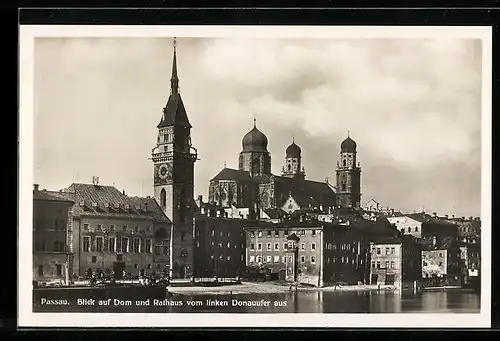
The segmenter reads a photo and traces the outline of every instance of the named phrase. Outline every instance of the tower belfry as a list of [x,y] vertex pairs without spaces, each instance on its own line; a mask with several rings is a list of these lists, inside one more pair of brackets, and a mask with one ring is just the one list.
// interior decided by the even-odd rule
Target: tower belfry
[[350,132],[347,130],[347,137],[341,144],[340,160],[337,164],[336,170],[337,196],[337,205],[344,207],[360,207],[361,187],[361,183],[360,179],[361,173],[361,169],[359,163],[356,163],[357,153],[357,146],[355,141],[350,138]]
[[[197,159],[196,149],[192,146],[190,134],[191,127],[179,89],[179,80],[177,66],[177,42],[175,37],[173,43],[173,51],[172,72],[170,82],[170,93],[162,114],[160,122],[157,126],[158,132],[156,145],[153,149],[151,158],[154,165],[154,196],[159,205],[172,224],[168,232],[154,232],[162,237],[155,238],[155,246],[163,248],[163,254],[155,258],[155,264],[157,260],[167,267],[172,278],[182,278],[191,276],[193,259],[192,239],[194,224],[194,213],[192,205],[194,194],[194,164]],[[168,247],[168,253],[164,249]]]

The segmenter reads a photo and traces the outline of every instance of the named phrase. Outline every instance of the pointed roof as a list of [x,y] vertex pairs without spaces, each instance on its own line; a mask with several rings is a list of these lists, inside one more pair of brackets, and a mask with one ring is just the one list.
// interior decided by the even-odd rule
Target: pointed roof
[[350,138],[350,135],[348,131],[347,137],[341,144],[341,152],[347,152],[351,153],[356,152],[357,145],[355,141]]
[[176,45],[176,40],[174,37],[174,46],[173,57],[170,94],[166,105],[163,109],[163,114],[160,122],[157,126],[157,128],[161,128],[174,125],[175,126],[185,127],[190,128],[192,127],[189,121],[181,96],[179,92],[179,80],[177,70]]

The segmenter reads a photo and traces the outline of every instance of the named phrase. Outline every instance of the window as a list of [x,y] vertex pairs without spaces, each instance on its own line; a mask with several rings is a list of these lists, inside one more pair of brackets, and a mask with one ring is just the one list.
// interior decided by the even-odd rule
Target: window
[[301,250],[305,250],[305,243],[302,243],[301,246]]
[[385,252],[386,250],[386,255],[389,255],[390,253],[390,248],[386,247]]
[[39,276],[43,276],[44,272],[43,271],[43,265],[39,265],[38,268],[38,274]]
[[134,238],[133,247],[133,252],[136,253],[140,253],[141,239],[139,238]]
[[442,262],[439,262],[438,266],[442,266]]
[[262,258],[263,257],[259,256],[257,258],[257,263],[262,263]]
[[284,232],[284,236],[288,236],[289,234],[288,230],[285,230]]
[[122,241],[121,249],[122,253],[130,252],[129,251],[129,239],[127,238],[122,238],[121,243]]
[[219,248],[222,248],[222,242],[219,242],[218,245]]
[[254,262],[255,258],[255,256],[250,256],[249,258],[249,262],[252,263]]
[[97,261],[97,257],[96,256],[92,256],[91,261],[92,263],[96,263]]
[[311,248],[313,251],[316,250],[316,243],[313,242],[311,245]]
[[306,233],[306,231],[305,230],[301,230],[301,235],[305,235]]
[[250,231],[250,237],[254,238],[255,236],[255,232],[254,231]]
[[274,250],[277,251],[279,250],[279,243],[275,243],[274,246]]
[[258,237],[262,237],[262,231],[258,231]]
[[393,269],[395,268],[395,263],[396,262],[392,261],[390,263],[390,268]]
[[389,261],[386,261],[385,264],[385,268],[388,269],[389,267]]
[[228,255],[227,258],[228,262],[231,258],[230,255]]
[[271,230],[268,230],[267,233],[267,237],[271,237],[272,235],[272,234]]
[[227,242],[227,248],[230,248],[231,247],[231,243],[229,242]]
[[181,241],[184,241],[185,239],[186,234],[183,230],[181,233]]
[[200,242],[198,241],[196,241],[196,247],[200,248],[198,247],[200,247]]
[[282,259],[282,263],[286,263],[286,256],[283,256]]
[[391,247],[391,254],[393,254],[394,256],[395,252],[395,247]]
[[376,264],[376,268],[379,269],[380,269],[381,265],[380,266],[380,261],[377,261]]
[[274,263],[279,263],[280,261],[280,256],[278,255],[277,257],[275,254],[274,259]]
[[54,244],[54,251],[57,252],[64,252],[65,247],[65,243],[61,241],[55,241]]
[[315,256],[311,256],[311,263],[313,263],[314,265],[315,261]]
[[127,227],[128,229],[127,225],[124,224],[122,228],[122,229],[124,232],[127,231]]
[[230,231],[226,231],[228,232],[226,234],[228,238],[230,235]]
[[415,227],[415,232],[418,232],[418,227]]
[[377,247],[377,255],[380,255],[381,254],[381,250],[380,247]]
[[336,263],[336,257],[332,257],[332,262],[335,263]]
[[254,250],[254,245],[252,242],[250,245],[250,250]]
[[262,244],[260,243],[258,243],[257,248],[258,250],[262,250]]
[[441,252],[440,254],[439,252],[439,257],[443,257]]
[[219,235],[222,236],[223,236],[223,231],[220,231]]
[[108,243],[108,252],[116,252],[116,241],[115,237],[110,237]]
[[214,254],[211,254],[210,259],[214,260],[212,259],[214,259]]
[[312,236],[316,236],[316,230],[312,230]]
[[213,241],[211,241],[211,246],[214,247],[215,246],[215,242]]
[[162,207],[166,207],[166,193],[165,189],[162,189],[160,193],[160,206]]
[[97,231],[102,231],[102,224],[98,224],[97,227]]
[[151,239],[146,239],[145,242],[145,252],[147,253],[151,253],[152,241]]
[[151,269],[151,264],[148,264],[147,267],[149,269]]
[[267,251],[271,251],[271,243],[267,243]]
[[275,237],[279,237],[279,232],[280,231],[276,230],[274,235]]
[[211,236],[215,236],[215,231],[213,230],[211,230]]
[[117,261],[120,262],[123,260],[123,255],[122,254],[118,254],[117,257]]
[[88,236],[84,236],[83,239],[83,251],[88,252],[92,251],[91,250],[90,245],[90,237]]
[[374,268],[375,268],[375,263],[373,260],[371,263],[371,267]]
[[289,256],[288,261],[290,263],[294,262],[293,261],[292,256]]
[[99,252],[103,252],[104,248],[104,238],[99,236],[97,237],[96,238],[96,251]]
[[301,256],[301,262],[304,263],[305,263],[305,256]]
[[115,225],[114,224],[110,224],[110,231],[115,231]]

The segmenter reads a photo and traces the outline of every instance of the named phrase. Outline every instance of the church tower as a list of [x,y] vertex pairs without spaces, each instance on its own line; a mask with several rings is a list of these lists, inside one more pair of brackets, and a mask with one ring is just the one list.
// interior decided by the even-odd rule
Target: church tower
[[337,194],[337,205],[343,207],[360,207],[361,187],[361,183],[360,178],[361,174],[361,170],[359,162],[356,164],[357,145],[355,141],[351,139],[348,132],[348,136],[341,144],[340,162],[337,162],[336,172]]
[[253,176],[271,175],[271,156],[267,149],[268,141],[266,135],[256,128],[256,120],[254,117],[254,128],[244,136],[242,140],[242,152],[240,152],[239,161],[239,170],[248,171],[252,177]]
[[[157,126],[158,131],[156,147],[152,151],[152,159],[154,166],[154,197],[171,222],[170,233],[163,233],[162,239],[169,235],[169,259],[168,264],[171,277],[176,278],[183,278],[191,276],[193,265],[193,244],[194,210],[193,202],[194,194],[194,164],[197,159],[197,151],[191,144],[190,131],[191,127],[179,90],[179,79],[177,73],[176,48],[176,41],[174,37],[172,73],[170,93],[159,124]],[[158,239],[155,235],[155,247]]]
[[301,164],[301,148],[295,143],[293,138],[292,144],[287,147],[286,151],[285,164],[282,169],[282,176],[292,178],[304,180],[305,178],[305,172],[304,168]]

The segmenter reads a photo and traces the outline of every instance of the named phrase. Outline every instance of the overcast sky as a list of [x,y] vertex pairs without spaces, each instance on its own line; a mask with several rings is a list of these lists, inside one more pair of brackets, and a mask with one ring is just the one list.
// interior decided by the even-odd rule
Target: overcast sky
[[[333,181],[341,143],[349,131],[358,146],[358,156],[362,169],[362,204],[374,197],[382,205],[409,212],[423,208],[427,211],[460,216],[480,215],[481,42],[477,40],[395,40],[391,39],[349,40],[266,40],[183,38],[178,40],[178,66],[181,93],[192,125],[192,139],[200,157],[195,166],[195,193],[207,197],[209,180],[218,173],[226,162],[228,167],[237,168],[242,136],[251,129],[256,114],[258,127],[269,139],[273,173],[280,173],[284,160],[284,151],[294,137],[302,152],[307,178],[323,182],[327,176]],[[156,142],[156,130],[169,92],[172,57],[172,40],[165,38],[38,38],[35,44],[34,180],[43,188],[56,190],[67,187],[73,182],[91,182],[93,176],[99,176],[101,184],[114,184],[131,195],[153,195],[153,168],[149,156]]]

